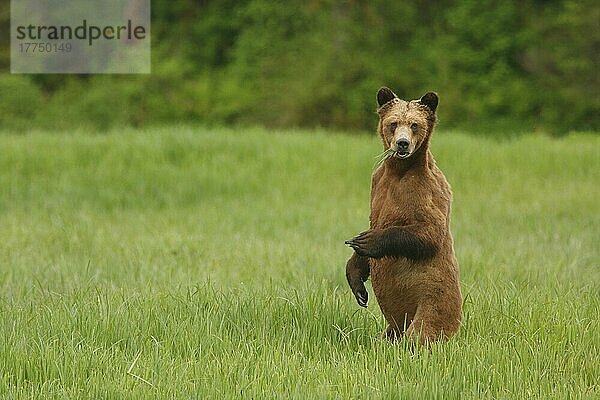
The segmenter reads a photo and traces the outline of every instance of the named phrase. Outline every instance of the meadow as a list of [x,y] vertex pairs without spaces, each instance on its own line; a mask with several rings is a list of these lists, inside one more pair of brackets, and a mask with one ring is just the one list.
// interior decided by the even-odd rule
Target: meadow
[[591,399],[600,397],[600,135],[580,133],[558,138],[530,134],[497,139],[441,130],[434,137],[431,149],[455,191],[451,226],[461,273],[465,317],[460,332],[451,341],[412,353],[404,343],[391,344],[379,338],[385,324],[372,293],[368,309],[359,309],[345,282],[344,267],[351,252],[343,242],[368,226],[370,174],[380,147],[375,135],[355,135],[318,131],[168,127],[144,130],[116,130],[106,134],[42,132],[0,134],[0,399],[284,398],[485,399]]

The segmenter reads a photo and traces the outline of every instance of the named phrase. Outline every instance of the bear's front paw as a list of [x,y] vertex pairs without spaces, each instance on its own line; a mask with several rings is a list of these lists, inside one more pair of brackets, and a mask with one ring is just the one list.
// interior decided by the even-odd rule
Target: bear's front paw
[[383,256],[382,252],[381,247],[376,237],[376,232],[372,230],[367,231],[363,232],[352,239],[345,241],[345,244],[349,245],[358,255],[373,258],[380,258]]
[[360,287],[359,287],[355,289],[353,287],[353,293],[359,306],[366,308],[368,303],[368,293],[364,285],[364,284],[361,283]]

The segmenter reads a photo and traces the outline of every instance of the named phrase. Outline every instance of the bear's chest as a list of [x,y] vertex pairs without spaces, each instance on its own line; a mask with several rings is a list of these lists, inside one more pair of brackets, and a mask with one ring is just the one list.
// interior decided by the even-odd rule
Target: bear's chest
[[424,206],[431,203],[431,199],[432,193],[425,188],[415,177],[408,176],[403,179],[382,178],[372,189],[371,212],[370,218],[371,224],[371,228],[376,228],[383,229],[390,226],[399,225],[409,225],[425,221]]

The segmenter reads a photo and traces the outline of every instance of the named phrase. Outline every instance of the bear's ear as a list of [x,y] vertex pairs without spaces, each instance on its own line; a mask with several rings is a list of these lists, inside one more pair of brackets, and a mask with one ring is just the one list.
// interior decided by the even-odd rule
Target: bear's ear
[[431,111],[435,113],[436,110],[439,102],[439,98],[436,92],[429,92],[424,95],[423,95],[419,101],[422,104],[428,107]]
[[380,88],[377,94],[377,100],[379,107],[387,103],[393,99],[398,97],[387,87],[383,87],[381,88]]

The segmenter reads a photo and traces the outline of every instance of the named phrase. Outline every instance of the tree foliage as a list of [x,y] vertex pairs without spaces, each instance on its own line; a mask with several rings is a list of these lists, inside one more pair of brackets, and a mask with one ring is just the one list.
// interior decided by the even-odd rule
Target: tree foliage
[[[262,0],[221,1],[159,0],[152,1],[153,74],[145,76],[0,76],[2,126],[12,128],[41,125],[57,127],[80,124],[103,128],[118,124],[141,125],[172,122],[259,124],[270,126],[327,126],[349,129],[373,128],[374,93],[382,85],[390,86],[403,98],[416,98],[428,90],[436,90],[441,96],[440,119],[445,126],[467,127],[485,134],[503,127],[524,131],[536,129],[557,133],[600,129],[600,67],[600,6],[593,0],[538,1],[444,0],[435,3],[344,0],[320,0],[277,2]],[[18,97],[25,94],[39,106],[25,119]],[[0,48],[0,64],[8,69],[8,48]],[[0,19],[8,24],[7,7],[0,5]]]

